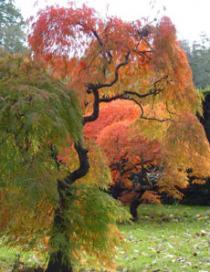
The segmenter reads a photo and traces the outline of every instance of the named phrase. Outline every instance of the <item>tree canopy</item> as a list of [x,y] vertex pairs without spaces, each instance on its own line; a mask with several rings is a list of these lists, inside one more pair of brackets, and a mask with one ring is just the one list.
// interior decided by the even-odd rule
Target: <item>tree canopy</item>
[[0,5],[0,35],[1,33],[0,40],[0,48],[2,48],[10,52],[21,52],[25,50],[25,46],[24,44],[26,40],[26,36],[24,32],[24,26],[25,24],[22,16],[19,10],[15,7],[14,2],[13,0],[1,0]]
[[[0,57],[0,93],[1,97],[0,106],[0,144],[1,148],[0,163],[1,167],[0,184],[0,231],[2,235],[7,234],[8,241],[14,245],[30,246],[35,248],[39,245],[46,246],[45,242],[51,231],[50,227],[53,221],[53,212],[57,205],[58,198],[57,185],[57,180],[62,179],[67,175],[70,169],[78,166],[78,161],[74,152],[68,160],[69,165],[60,165],[56,159],[57,154],[54,146],[64,154],[67,143],[82,141],[82,117],[78,101],[73,91],[69,90],[63,83],[50,78],[49,74],[36,62],[27,57],[9,55],[4,53]],[[71,242],[72,258],[85,260],[87,252],[94,257],[100,252],[105,266],[108,259],[107,248],[113,248],[117,244],[119,235],[118,231],[114,226],[116,220],[124,220],[128,217],[125,211],[110,196],[99,190],[106,188],[111,180],[109,169],[105,167],[105,160],[99,150],[92,145],[92,151],[90,155],[91,168],[88,176],[77,185],[72,188],[71,211],[67,217],[69,238]],[[97,223],[92,220],[93,215],[100,219]],[[109,232],[110,240],[106,239]],[[103,164],[104,171],[100,171]],[[57,247],[61,241],[57,240]]]

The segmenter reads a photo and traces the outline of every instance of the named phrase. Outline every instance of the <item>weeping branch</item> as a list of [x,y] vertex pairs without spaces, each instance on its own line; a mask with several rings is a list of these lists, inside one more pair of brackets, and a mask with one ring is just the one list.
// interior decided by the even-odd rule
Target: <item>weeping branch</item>
[[[100,83],[90,83],[86,85],[87,91],[88,94],[92,94],[94,99],[93,106],[93,111],[91,115],[83,117],[83,127],[86,123],[95,121],[99,115],[99,106],[101,102],[110,102],[118,99],[131,100],[140,107],[141,111],[140,118],[148,120],[155,120],[161,122],[168,121],[172,119],[160,119],[153,117],[146,117],[144,114],[144,110],[142,104],[136,98],[144,98],[148,96],[154,96],[158,94],[164,90],[156,85],[164,79],[167,79],[168,76],[164,76],[164,77],[154,82],[153,87],[149,92],[142,94],[137,93],[132,91],[125,91],[122,94],[111,97],[104,97],[100,98],[99,93],[99,89],[111,87],[118,81],[119,77],[119,73],[120,69],[128,64],[129,60],[130,52],[128,51],[123,62],[119,63],[115,68],[114,74],[114,78],[110,82]],[[81,142],[75,144],[75,149],[78,155],[79,161],[79,167],[74,171],[68,175],[66,177],[61,183],[59,187],[72,185],[76,180],[82,178],[88,173],[89,169],[88,151],[83,146]],[[100,45],[103,46],[103,44],[96,32],[93,32]]]
[[165,102],[167,112],[171,115],[178,115],[176,113],[171,111],[169,108],[168,102],[166,100],[166,104]]

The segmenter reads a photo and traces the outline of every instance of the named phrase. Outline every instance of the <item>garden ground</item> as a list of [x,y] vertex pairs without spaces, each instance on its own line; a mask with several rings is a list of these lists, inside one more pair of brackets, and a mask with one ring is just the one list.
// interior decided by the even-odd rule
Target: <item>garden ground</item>
[[[117,266],[115,271],[132,272],[210,272],[210,207],[194,207],[174,205],[170,206],[141,205],[139,208],[139,222],[119,226],[127,241],[122,247],[118,248],[118,253],[116,257]],[[18,250],[13,248],[0,247],[0,272],[9,272],[17,259]],[[40,261],[38,257],[29,252],[20,254],[21,260],[29,266],[34,265],[39,265]],[[96,271],[88,269],[79,269],[79,271]]]

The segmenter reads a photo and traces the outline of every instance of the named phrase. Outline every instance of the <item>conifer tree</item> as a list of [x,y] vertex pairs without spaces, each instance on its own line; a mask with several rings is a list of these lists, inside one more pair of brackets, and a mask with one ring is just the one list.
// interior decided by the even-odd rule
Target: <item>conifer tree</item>
[[26,36],[24,32],[24,28],[25,24],[22,16],[19,10],[15,7],[14,2],[13,0],[1,0],[0,3],[0,48],[14,53],[17,52],[22,52],[25,50]]

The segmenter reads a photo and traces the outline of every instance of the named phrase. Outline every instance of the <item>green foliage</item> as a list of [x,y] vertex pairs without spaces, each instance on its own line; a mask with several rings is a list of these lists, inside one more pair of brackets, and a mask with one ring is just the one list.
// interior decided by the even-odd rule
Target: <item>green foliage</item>
[[[81,132],[82,134],[81,113],[74,92],[69,90],[60,82],[51,79],[41,67],[27,57],[23,58],[21,56],[1,55],[0,60],[0,146],[1,150],[0,157],[1,172],[0,177],[0,232],[7,235],[9,244],[18,244],[36,249],[39,244],[44,244],[44,239],[51,235],[50,229],[52,225],[54,212],[57,205],[57,179],[62,178],[70,170],[77,169],[78,163],[74,151],[68,153],[67,164],[58,168],[52,157],[51,146],[55,145],[61,151],[71,137],[70,142],[82,141]],[[91,256],[91,260],[96,260],[99,255],[108,263],[108,256],[111,258],[119,239],[120,235],[115,225],[117,221],[128,220],[129,216],[119,203],[102,191],[111,180],[109,168],[104,166],[104,159],[99,148],[91,143],[92,149],[90,156],[91,168],[89,174],[71,188],[69,199],[70,208],[65,211],[65,218],[68,228],[67,232],[69,239],[58,230],[54,229],[52,234],[53,244],[53,251],[60,248],[68,255],[71,251],[73,260],[86,259],[88,252]]]
[[[48,199],[44,199],[41,204],[33,207],[26,207],[23,209],[21,201],[21,197],[17,198],[10,192],[8,199],[9,203],[3,203],[6,214],[1,214],[5,222],[11,213],[11,218],[7,224],[7,228],[2,233],[7,235],[7,239],[4,243],[14,246],[20,245],[24,250],[46,250],[42,247],[44,246],[45,238],[51,236],[53,243],[50,252],[55,252],[61,248],[67,256],[71,255],[73,261],[76,266],[79,263],[90,265],[94,264],[96,266],[101,264],[109,266],[116,249],[122,237],[115,224],[129,221],[130,215],[120,203],[104,192],[95,186],[79,184],[71,187],[71,197],[69,197],[69,208],[65,213],[65,220],[67,227],[68,240],[65,234],[54,228],[51,233],[50,229],[53,219],[52,205]],[[15,212],[18,208],[19,213]],[[22,198],[25,197],[21,193]],[[14,208],[14,203],[16,204]]]
[[66,173],[65,168],[58,172],[58,168],[52,156],[50,148],[52,144],[58,147],[62,146],[67,138],[71,137],[75,142],[81,139],[81,132],[82,128],[81,119],[81,112],[76,98],[73,92],[65,88],[62,83],[52,80],[38,64],[25,57],[2,54],[0,57],[0,150],[1,148],[0,159],[1,170],[0,177],[0,191],[4,196],[11,197],[11,201],[6,200],[8,205],[13,203],[13,209],[17,203],[24,205],[29,209],[30,205],[34,207],[42,198],[55,199],[57,196],[56,190],[57,186],[56,180]]
[[203,95],[203,100],[205,100],[205,98],[209,93],[210,95],[210,85],[209,85],[204,88],[200,88],[198,91]]
[[26,37],[23,29],[25,24],[23,20],[23,18],[19,10],[15,7],[14,2],[13,0],[1,0],[0,3],[0,48],[2,48],[10,52],[21,52],[25,50],[24,41],[25,43]]
[[71,250],[73,259],[78,258],[84,262],[90,262],[90,258],[86,259],[88,255],[97,265],[97,260],[105,265],[109,263],[115,253],[116,247],[119,243],[121,235],[116,227],[116,223],[129,221],[130,216],[121,204],[106,193],[94,186],[82,185],[75,185],[73,188],[70,209],[66,215],[69,223],[68,226],[71,244]]
[[95,185],[77,184],[73,185],[68,193],[69,196],[68,201],[69,208],[65,210],[65,218],[66,232],[61,232],[60,227],[55,225],[50,235],[51,239],[51,253],[61,251],[65,252],[65,256],[71,255],[71,259],[74,263],[74,265],[78,265],[78,263],[88,264],[90,265],[94,263],[95,267],[102,264],[110,267],[112,258],[115,253],[116,247],[119,244],[121,236],[116,226],[116,223],[129,221],[130,216],[128,212],[123,208],[119,202],[114,199]]

